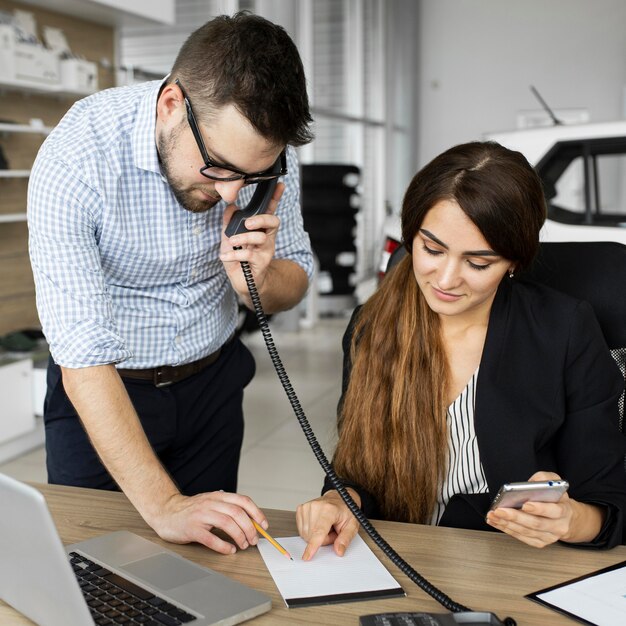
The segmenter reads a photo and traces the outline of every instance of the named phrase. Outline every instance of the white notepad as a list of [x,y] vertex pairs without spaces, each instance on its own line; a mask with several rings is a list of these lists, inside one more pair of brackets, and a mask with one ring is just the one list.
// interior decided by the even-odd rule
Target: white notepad
[[307,543],[299,537],[275,538],[289,553],[294,560],[290,560],[265,539],[259,539],[258,548],[275,583],[288,608],[325,604],[402,596],[406,595],[403,589],[387,570],[361,537],[357,535],[348,548],[344,556],[340,557],[335,554],[332,546],[322,546],[312,560],[304,562],[301,558]]

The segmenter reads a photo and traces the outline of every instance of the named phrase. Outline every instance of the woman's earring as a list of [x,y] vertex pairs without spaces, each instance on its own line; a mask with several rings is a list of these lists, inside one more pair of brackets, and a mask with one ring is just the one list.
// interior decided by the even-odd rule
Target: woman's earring
[[509,278],[512,279],[514,278],[514,268],[510,269],[509,270]]

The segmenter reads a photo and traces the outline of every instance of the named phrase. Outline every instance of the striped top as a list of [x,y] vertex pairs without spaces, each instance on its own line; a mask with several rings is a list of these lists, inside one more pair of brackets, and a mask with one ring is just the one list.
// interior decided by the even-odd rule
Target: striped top
[[437,503],[431,520],[431,524],[438,524],[451,497],[456,494],[488,493],[488,487],[481,461],[474,424],[474,418],[476,383],[478,375],[478,368],[465,388],[453,403],[449,406],[446,417],[448,432],[448,468],[437,494]]
[[[28,204],[29,245],[40,319],[55,362],[64,367],[77,368],[124,362],[124,368],[145,368],[194,362],[219,348],[233,332],[237,321],[237,298],[219,258],[224,200],[204,213],[193,213],[181,207],[161,171],[155,142],[156,106],[161,82],[153,82],[105,90],[76,102],[45,141],[35,161],[29,181]],[[281,223],[276,237],[275,258],[291,260],[313,276],[313,259],[300,208],[299,166],[294,148],[287,149],[288,175],[284,177],[285,189],[277,210]],[[241,207],[250,199],[256,184],[240,190],[238,203]]]

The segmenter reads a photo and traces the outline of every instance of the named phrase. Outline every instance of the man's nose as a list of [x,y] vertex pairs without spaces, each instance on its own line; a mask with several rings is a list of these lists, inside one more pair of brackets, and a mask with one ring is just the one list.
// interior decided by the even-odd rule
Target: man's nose
[[235,202],[239,192],[244,185],[244,180],[235,180],[233,181],[217,181],[215,184],[215,188],[223,200],[230,204]]

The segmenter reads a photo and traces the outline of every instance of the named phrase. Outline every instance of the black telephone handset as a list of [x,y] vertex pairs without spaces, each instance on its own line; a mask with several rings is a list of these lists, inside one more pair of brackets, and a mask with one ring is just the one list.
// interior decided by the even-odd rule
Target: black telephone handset
[[278,179],[274,179],[267,181],[258,183],[257,187],[249,203],[245,208],[235,211],[224,233],[229,237],[241,233],[250,232],[245,225],[245,220],[257,214],[265,213],[267,209],[276,187]]
[[235,211],[228,224],[225,230],[226,236],[230,237],[240,233],[251,232],[245,226],[245,220],[255,215],[265,213],[273,196],[280,177],[287,175],[287,161],[286,150],[283,150],[279,157],[269,171],[264,173],[275,177],[268,180],[262,180],[264,174],[252,175],[256,179],[261,179],[249,203],[245,208]]

